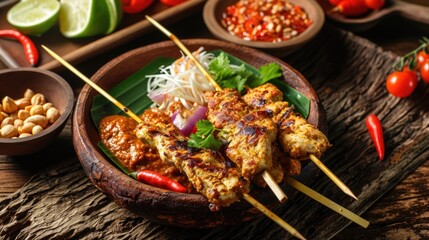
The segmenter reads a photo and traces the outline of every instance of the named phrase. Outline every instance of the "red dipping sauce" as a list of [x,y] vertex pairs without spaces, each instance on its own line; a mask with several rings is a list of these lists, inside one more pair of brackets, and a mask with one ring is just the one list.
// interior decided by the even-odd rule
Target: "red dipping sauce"
[[225,12],[223,15],[222,24],[231,34],[239,37],[245,40],[252,41],[275,42],[285,41],[295,37],[306,30],[312,23],[307,14],[301,6],[293,4],[285,0],[240,0],[235,4],[227,7]]

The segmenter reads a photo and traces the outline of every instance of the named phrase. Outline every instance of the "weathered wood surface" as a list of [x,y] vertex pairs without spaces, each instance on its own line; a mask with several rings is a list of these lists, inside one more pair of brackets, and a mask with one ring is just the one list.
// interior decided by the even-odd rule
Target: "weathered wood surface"
[[[329,27],[323,30],[322,34],[303,51],[285,59],[293,66],[302,72],[316,88],[327,110],[330,133],[329,137],[334,146],[325,157],[326,163],[358,196],[360,200],[356,202],[343,194],[320,172],[310,164],[305,173],[314,177],[303,182],[357,213],[363,213],[386,192],[409,173],[425,162],[425,167],[419,169],[423,175],[428,173],[429,145],[429,111],[427,102],[428,86],[419,85],[418,90],[411,98],[404,100],[394,99],[387,94],[384,87],[384,78],[395,57],[367,41]],[[0,200],[0,236],[5,239],[201,239],[281,239],[290,237],[272,222],[263,217],[252,222],[220,229],[192,230],[162,226],[148,222],[111,202],[94,187],[85,176],[72,150],[64,152],[54,151],[63,144],[70,145],[67,129],[62,138],[68,140],[58,142],[49,149],[34,158],[63,159],[50,170],[35,176],[19,191]],[[423,207],[428,203],[427,197],[428,183],[407,179],[410,185],[402,184],[402,189],[394,189],[403,196],[391,196],[373,206],[376,210],[362,215],[369,220],[374,220],[368,230],[352,225],[338,235],[337,239],[396,238],[424,239],[429,237],[429,210]],[[283,206],[273,210],[310,239],[327,239],[341,231],[349,222],[298,192]],[[387,159],[380,163],[364,125],[364,117],[372,111],[380,116],[385,128]],[[397,219],[404,214],[413,219],[409,225],[406,219]],[[378,229],[386,227],[390,229],[379,234]]]

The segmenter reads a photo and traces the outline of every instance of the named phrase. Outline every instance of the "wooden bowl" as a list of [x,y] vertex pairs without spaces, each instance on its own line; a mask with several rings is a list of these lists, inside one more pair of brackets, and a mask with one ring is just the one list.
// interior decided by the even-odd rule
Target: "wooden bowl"
[[14,99],[18,99],[22,97],[26,89],[30,87],[35,93],[43,93],[48,102],[52,102],[54,106],[58,109],[61,115],[59,119],[55,121],[52,125],[35,135],[29,137],[13,139],[5,138],[0,138],[0,154],[5,155],[24,155],[36,152],[44,148],[54,141],[63,129],[72,111],[74,102],[74,94],[69,84],[60,76],[52,72],[35,68],[16,68],[18,69],[0,70],[0,97],[2,100],[4,96],[8,96]]
[[[209,203],[203,195],[178,193],[153,187],[139,182],[124,174],[113,165],[97,146],[100,139],[98,132],[91,119],[90,110],[94,96],[98,95],[95,90],[86,85],[82,90],[78,98],[73,121],[73,142],[80,161],[85,171],[95,186],[120,205],[138,214],[158,223],[184,227],[205,228],[221,225],[236,224],[243,221],[249,220],[261,214],[244,200],[214,213],[209,210]],[[324,125],[325,114],[316,93],[308,82],[301,74],[285,63],[278,59],[256,50],[230,43],[207,39],[195,39],[182,41],[192,52],[203,46],[205,50],[221,49],[257,67],[270,62],[277,62],[282,66],[286,82],[300,91],[311,100],[311,111],[309,121],[316,126],[320,127]],[[92,80],[104,89],[108,90],[127,78],[146,64],[157,57],[166,57],[179,58],[181,54],[177,46],[172,41],[167,41],[150,45],[130,51],[112,60],[96,72]],[[267,205],[279,204],[269,189],[254,189],[251,193],[255,198]]]
[[275,43],[258,41],[248,41],[233,35],[229,33],[225,27],[221,23],[222,15],[227,7],[239,1],[237,0],[208,0],[205,5],[203,11],[203,15],[204,21],[210,32],[216,37],[222,40],[258,49],[279,57],[285,56],[292,53],[302,47],[308,42],[315,37],[322,27],[325,20],[325,16],[323,11],[319,4],[314,0],[290,0],[288,1],[296,5],[302,6],[307,13],[309,18],[313,20],[313,24],[301,34],[289,40]]

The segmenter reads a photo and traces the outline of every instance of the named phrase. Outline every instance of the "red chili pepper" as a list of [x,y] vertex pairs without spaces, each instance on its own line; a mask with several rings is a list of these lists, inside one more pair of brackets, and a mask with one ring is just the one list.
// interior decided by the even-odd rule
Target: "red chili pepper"
[[187,188],[182,185],[176,181],[175,181],[156,172],[149,170],[143,170],[138,172],[130,174],[132,176],[139,181],[145,183],[149,184],[153,186],[161,188],[170,190],[172,191],[185,193],[187,192]]
[[378,155],[380,160],[383,160],[385,152],[383,133],[383,132],[381,124],[379,120],[375,114],[370,114],[366,119],[366,125],[376,148]]
[[332,10],[335,11],[339,12],[342,14],[346,16],[357,16],[362,15],[366,13],[370,10],[365,3],[365,0],[343,0]]
[[138,13],[149,7],[153,2],[153,0],[122,0],[122,4],[123,4],[122,8],[125,13],[134,14],[134,13]]
[[36,47],[30,38],[24,35],[18,31],[17,30],[9,29],[3,29],[5,30],[0,30],[0,37],[4,37],[11,38],[18,40],[24,48],[26,58],[31,65],[34,66],[37,64],[39,58],[39,54],[37,49]]

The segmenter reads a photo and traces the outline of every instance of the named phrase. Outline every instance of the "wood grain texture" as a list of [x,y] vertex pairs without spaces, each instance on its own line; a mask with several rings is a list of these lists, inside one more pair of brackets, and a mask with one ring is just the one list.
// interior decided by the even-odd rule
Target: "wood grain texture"
[[[428,87],[420,84],[416,93],[409,99],[401,100],[390,97],[384,89],[384,78],[395,58],[394,54],[386,53],[372,43],[345,32],[327,26],[319,37],[303,50],[284,59],[311,81],[325,106],[329,124],[329,137],[334,146],[324,157],[326,165],[338,175],[358,196],[360,200],[356,202],[343,194],[326,177],[311,164],[302,178],[307,185],[357,213],[363,213],[399,181],[426,161],[425,167],[419,168],[422,174],[428,174],[429,144],[429,111],[427,103]],[[50,159],[65,154],[64,161],[50,170],[34,177],[19,191],[0,200],[0,235],[5,239],[62,239],[66,238],[89,239],[282,239],[291,237],[265,217],[235,226],[205,230],[191,230],[164,226],[151,223],[119,207],[98,191],[85,176],[73,152],[53,153]],[[352,225],[339,235],[337,239],[385,239],[396,238],[423,239],[428,238],[429,228],[428,224],[427,197],[428,183],[406,179],[410,185],[402,185],[403,198],[407,205],[401,204],[398,197],[384,198],[384,202],[379,202],[373,207],[380,210],[367,212],[364,216],[369,220],[376,219],[367,230]],[[329,239],[350,223],[338,215],[302,195],[291,191],[289,200],[284,205],[273,210],[293,225],[309,239]],[[380,163],[364,124],[364,117],[371,112],[378,114],[385,128],[386,146],[386,159]],[[407,215],[411,218],[421,218],[421,226],[413,219],[413,225],[395,217],[417,206],[421,209]],[[383,226],[388,226],[391,231],[376,231]],[[380,208],[384,203],[389,206]],[[395,189],[396,194],[402,189]],[[62,146],[56,143],[55,147]]]

